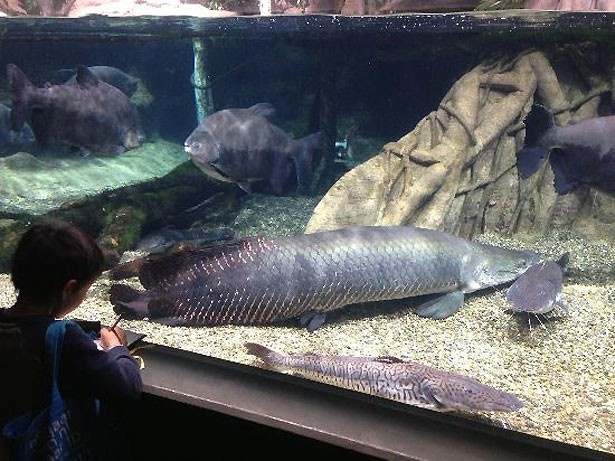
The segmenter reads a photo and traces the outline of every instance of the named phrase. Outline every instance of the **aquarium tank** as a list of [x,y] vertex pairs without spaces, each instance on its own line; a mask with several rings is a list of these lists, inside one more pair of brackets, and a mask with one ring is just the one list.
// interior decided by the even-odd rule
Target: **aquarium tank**
[[613,431],[613,351],[615,347],[615,19],[612,1],[435,0],[431,2],[392,0],[75,1],[2,1],[0,68],[0,308],[10,308],[17,296],[10,279],[11,257],[19,238],[32,223],[53,219],[67,220],[93,235],[105,253],[106,270],[71,317],[112,325],[121,314],[121,326],[153,345],[277,375],[289,375],[374,399],[369,401],[447,414],[476,425],[572,446],[586,457],[615,455]]

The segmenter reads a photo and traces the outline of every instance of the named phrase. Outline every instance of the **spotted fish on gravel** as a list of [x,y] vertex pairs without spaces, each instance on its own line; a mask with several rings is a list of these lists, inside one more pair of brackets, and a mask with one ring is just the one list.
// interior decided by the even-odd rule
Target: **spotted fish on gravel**
[[293,374],[321,382],[437,411],[490,411],[511,412],[524,408],[524,403],[515,395],[484,384],[473,378],[393,357],[326,356],[313,354],[297,355],[287,355],[256,343],[245,343],[248,352],[261,360],[266,367],[280,372]]
[[116,284],[111,287],[110,298],[116,312],[134,318],[144,318],[168,325],[209,326],[228,324],[243,325],[261,325],[296,318],[312,332],[324,323],[327,312],[355,303],[399,299],[428,294],[436,296],[414,309],[419,316],[440,319],[450,316],[463,305],[466,293],[512,281],[538,260],[538,255],[530,251],[512,250],[470,241],[440,231],[402,226],[357,226],[337,230],[272,238],[261,237],[242,240],[232,245],[182,251],[144,262],[139,268],[139,278],[146,291],[138,291],[126,285]]

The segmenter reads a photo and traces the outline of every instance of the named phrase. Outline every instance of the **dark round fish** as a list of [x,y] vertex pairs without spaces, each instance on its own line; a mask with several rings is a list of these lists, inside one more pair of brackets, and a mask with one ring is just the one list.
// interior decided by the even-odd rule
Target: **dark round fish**
[[46,85],[41,88],[35,87],[18,67],[10,63],[6,68],[12,96],[11,125],[12,130],[21,130],[25,123],[29,123],[39,144],[43,146],[48,146],[59,143],[79,148],[86,153],[92,152],[117,154],[140,146],[144,139],[137,110],[126,95],[115,87],[100,80],[84,66],[78,67],[76,84],[68,85]]
[[315,133],[296,140],[270,120],[276,112],[269,103],[261,103],[247,108],[221,110],[210,115],[192,132],[185,142],[185,149],[196,166],[209,176],[222,181],[233,182],[247,192],[251,192],[254,183],[263,183],[268,184],[275,194],[282,195],[296,177],[295,185],[301,188],[307,188],[311,180],[313,155],[320,145],[321,133]]
[[563,195],[572,191],[581,185],[586,185],[610,193],[615,193],[615,122],[615,116],[598,117],[576,122],[563,126],[556,126],[552,114],[543,106],[535,105],[526,118],[526,132],[525,147],[517,153],[517,165],[521,178],[526,179],[530,177],[548,160],[554,175],[554,187],[558,194]]
[[537,314],[546,314],[552,310],[557,306],[566,308],[562,301],[563,271],[568,259],[568,255],[564,254],[558,262],[552,261],[543,261],[528,268],[508,289],[506,295],[507,300],[510,304],[513,312],[521,312]]

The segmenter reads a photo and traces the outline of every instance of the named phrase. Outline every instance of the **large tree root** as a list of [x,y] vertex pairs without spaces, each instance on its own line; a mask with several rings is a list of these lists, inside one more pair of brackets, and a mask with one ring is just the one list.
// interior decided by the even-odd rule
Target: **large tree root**
[[554,52],[551,61],[544,52],[528,50],[511,59],[481,64],[459,79],[444,98],[437,109],[419,122],[414,130],[397,141],[386,144],[379,154],[345,174],[328,192],[317,206],[306,228],[306,233],[352,225],[412,225],[440,229],[467,237],[487,231],[538,235],[555,226],[560,228],[587,227],[588,223],[608,235],[612,235],[615,207],[613,198],[584,188],[566,196],[558,196],[554,190],[551,170],[547,165],[527,181],[520,181],[516,166],[516,152],[522,148],[525,133],[524,120],[533,103],[538,100],[554,113],[558,124],[597,116],[600,104],[612,91],[612,76],[601,71],[612,67],[599,62],[613,63],[613,57],[610,52],[594,49],[582,56],[568,49],[563,52]]

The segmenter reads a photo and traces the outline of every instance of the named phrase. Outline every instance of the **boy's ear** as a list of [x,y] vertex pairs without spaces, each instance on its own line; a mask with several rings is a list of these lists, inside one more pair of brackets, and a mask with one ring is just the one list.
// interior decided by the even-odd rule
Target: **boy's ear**
[[62,302],[66,301],[68,297],[73,295],[75,293],[77,285],[77,280],[75,279],[69,279],[65,284],[62,291]]

